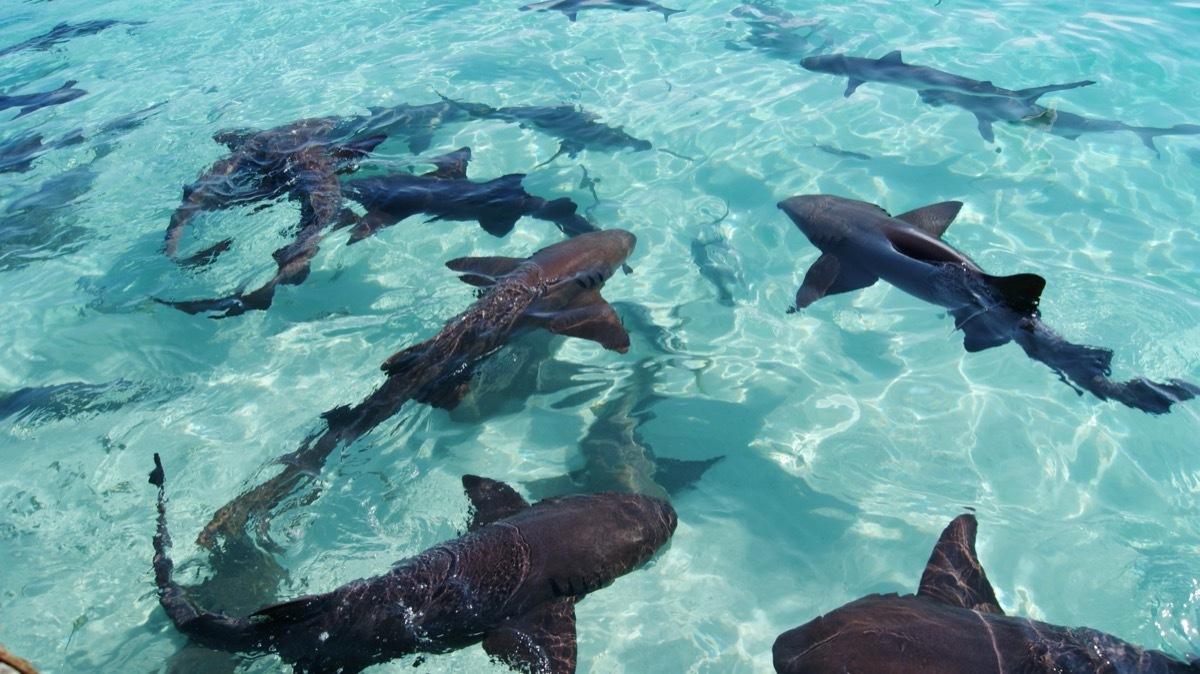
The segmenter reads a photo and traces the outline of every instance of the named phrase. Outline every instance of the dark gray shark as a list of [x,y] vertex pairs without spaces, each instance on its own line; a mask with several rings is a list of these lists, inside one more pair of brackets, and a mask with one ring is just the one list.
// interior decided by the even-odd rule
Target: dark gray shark
[[895,50],[878,59],[873,59],[834,54],[810,56],[800,61],[801,66],[811,71],[849,77],[844,96],[848,97],[860,86],[866,82],[876,82],[896,85],[916,90],[945,90],[958,92],[965,95],[1003,97],[1032,102],[1046,93],[1071,89],[1096,84],[1090,80],[1017,90],[1000,88],[987,81],[980,81],[925,66],[916,66],[904,63],[900,50]]
[[0,94],[0,110],[16,107],[21,108],[16,117],[20,117],[42,108],[62,104],[79,98],[87,94],[85,90],[74,88],[76,81],[70,79],[58,89],[50,91],[26,94]]
[[129,26],[144,25],[146,22],[136,21],[102,20],[92,20],[75,24],[61,23],[45,33],[0,50],[0,57],[28,49],[37,50],[45,50],[59,43],[78,37],[95,34],[114,26],[123,24]]
[[1062,379],[1105,399],[1112,399],[1137,409],[1156,414],[1168,412],[1173,403],[1193,398],[1200,389],[1181,379],[1159,384],[1139,377],[1125,382],[1110,382],[1112,352],[1106,349],[1069,343],[1042,322],[1037,305],[1046,280],[1032,273],[1001,277],[989,275],[969,258],[940,239],[962,206],[962,202],[942,202],[893,217],[876,205],[829,195],[794,196],[777,204],[823,253],[808,271],[797,294],[794,312],[825,296],[853,291],[872,286],[879,278],[920,299],[946,308],[963,334],[967,352],[980,351],[1014,341],[1033,359],[1049,365]]
[[533,494],[587,493],[609,491],[641,494],[665,500],[698,481],[709,468],[725,456],[696,461],[659,458],[641,436],[640,427],[654,418],[653,405],[664,398],[654,393],[654,383],[660,367],[647,359],[635,365],[633,372],[622,385],[617,395],[596,408],[595,417],[580,443],[580,451],[585,461],[584,467],[563,477],[539,480],[527,486]]
[[953,520],[943,532],[922,575],[917,595],[868,595],[779,636],[772,649],[777,674],[841,674],[845,672],[869,672],[881,674],[1083,674],[1107,672],[1126,674],[1195,674],[1200,672],[1200,662],[1190,664],[1158,651],[1144,649],[1094,629],[1064,627],[1004,614],[975,551],[976,517],[966,513]]
[[435,133],[446,124],[464,120],[469,117],[463,109],[443,101],[437,103],[412,105],[404,103],[389,107],[369,107],[369,115],[352,117],[341,120],[329,135],[332,141],[342,141],[381,135],[389,137],[402,136],[407,137],[409,150],[416,155],[430,148]]
[[343,193],[366,208],[366,214],[355,223],[348,243],[352,244],[413,215],[424,213],[432,216],[432,220],[475,221],[492,236],[506,236],[521,216],[528,216],[552,222],[568,235],[576,235],[598,229],[577,213],[577,204],[565,197],[549,201],[526,192],[522,185],[525,174],[509,174],[484,183],[467,180],[466,172],[472,151],[465,147],[445,155],[427,161],[437,169],[420,176],[402,173],[351,180],[344,184]]
[[150,482],[158,487],[158,528],[154,538],[154,568],[160,603],[177,628],[191,639],[212,648],[236,652],[274,653],[300,674],[354,674],[370,666],[415,653],[442,653],[480,643],[492,657],[519,671],[552,674],[574,674],[576,662],[575,603],[648,562],[669,541],[677,525],[677,514],[667,501],[635,494],[609,493],[568,496],[541,501],[532,506],[505,483],[468,475],[462,481],[474,509],[467,533],[400,562],[384,575],[353,581],[331,591],[261,608],[245,619],[210,613],[192,604],[172,576],[161,462],[157,454]]
[[11,172],[25,173],[32,168],[32,163],[39,155],[50,147],[43,143],[44,137],[40,134],[31,132],[0,142],[0,173]]
[[604,9],[628,12],[635,9],[643,9],[662,13],[665,22],[669,20],[670,15],[686,11],[684,10],[667,8],[649,0],[548,0],[521,6],[520,11],[559,11],[568,17],[570,21],[576,21],[578,12],[588,10]]
[[[285,194],[301,203],[301,214],[293,242],[273,253],[277,268],[276,275],[263,286],[248,292],[241,289],[225,298],[181,301],[155,300],[189,313],[217,312],[212,317],[221,318],[269,308],[278,285],[298,285],[307,278],[312,260],[319,250],[319,244],[334,225],[348,225],[358,220],[357,215],[343,206],[339,174],[355,170],[359,159],[367,155],[387,137],[381,135],[343,143],[329,143],[325,138],[335,123],[333,117],[303,120],[257,133],[229,132],[217,135],[215,139],[228,145],[233,153],[217,162],[195,183],[184,190],[184,200],[173,216],[167,230],[165,250],[168,256],[178,259],[178,247],[184,228],[198,212],[228,208],[240,204],[276,198]],[[207,264],[232,243],[228,238],[181,261],[184,265]]]
[[1155,152],[1156,156],[1162,156],[1152,140],[1156,137],[1170,135],[1200,135],[1200,124],[1180,124],[1167,128],[1134,126],[1118,121],[1089,118],[1073,113],[1046,107],[1025,99],[966,95],[954,91],[930,89],[917,92],[926,104],[937,106],[944,104],[956,106],[972,113],[977,118],[980,135],[989,143],[996,142],[992,126],[995,121],[1022,125],[1073,140],[1085,133],[1129,132],[1137,135],[1148,148]]
[[727,204],[725,214],[708,224],[703,226],[691,245],[692,258],[702,277],[709,281],[717,290],[717,299],[720,304],[733,307],[736,303],[735,296],[746,290],[746,282],[743,271],[743,263],[740,255],[730,244],[717,226],[729,213]]
[[512,106],[496,108],[483,104],[456,101],[442,96],[444,101],[461,109],[476,119],[494,119],[518,124],[524,127],[531,126],[560,139],[560,147],[557,153],[541,164],[547,164],[563,154],[573,158],[582,150],[614,151],[629,148],[636,152],[653,149],[650,142],[632,137],[620,127],[613,127],[599,122],[599,116],[572,104],[565,104],[546,106]]
[[283,458],[284,470],[266,482],[238,496],[217,513],[201,535],[200,543],[210,548],[217,533],[241,530],[250,517],[264,513],[319,473],[330,453],[338,446],[351,443],[394,415],[409,399],[447,410],[456,406],[468,392],[475,367],[522,333],[541,328],[553,333],[591,340],[610,350],[625,354],[629,347],[629,336],[611,305],[599,294],[606,281],[623,265],[636,244],[636,236],[622,229],[586,233],[541,249],[528,258],[492,257],[455,259],[446,264],[465,282],[481,288],[481,297],[465,311],[448,321],[435,337],[391,355],[381,366],[388,379],[373,393],[356,406],[340,406],[321,415],[327,430],[307,438],[299,449]]

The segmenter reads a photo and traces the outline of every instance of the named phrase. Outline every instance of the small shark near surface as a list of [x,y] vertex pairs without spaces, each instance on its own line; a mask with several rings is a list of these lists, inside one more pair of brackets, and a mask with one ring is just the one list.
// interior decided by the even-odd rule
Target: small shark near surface
[[945,528],[931,555],[915,595],[877,594],[865,596],[779,636],[773,646],[774,666],[777,674],[842,674],[848,672],[869,672],[877,674],[1181,674],[1200,672],[1200,660],[1190,664],[1162,652],[1144,649],[1103,632],[1086,627],[1070,628],[1004,614],[975,552],[977,522],[973,515],[963,513]]
[[808,195],[789,198],[777,204],[822,253],[809,270],[796,296],[795,312],[823,297],[867,288],[881,279],[920,299],[946,308],[963,334],[966,351],[976,352],[1015,341],[1029,357],[1048,365],[1065,382],[1089,391],[1102,400],[1110,399],[1153,414],[1167,413],[1173,403],[1188,400],[1200,393],[1195,385],[1176,379],[1160,384],[1140,377],[1124,382],[1110,381],[1112,350],[1071,344],[1042,322],[1038,306],[1045,279],[1032,273],[1000,277],[987,274],[966,255],[942,241],[941,236],[958,213],[963,203],[954,201],[931,205],[893,217],[877,205],[830,195]]
[[931,89],[917,91],[923,102],[936,107],[947,103],[972,113],[977,118],[980,135],[989,143],[996,142],[992,125],[995,121],[1022,125],[1073,140],[1085,133],[1101,133],[1128,132],[1137,135],[1147,147],[1162,157],[1153,140],[1156,136],[1179,135],[1200,135],[1200,124],[1180,124],[1167,128],[1134,126],[1118,121],[1089,118],[1073,113],[1045,107],[1028,100],[1013,98],[973,96],[953,91]]
[[900,50],[895,50],[878,59],[873,59],[834,54],[810,56],[801,60],[801,66],[811,71],[849,77],[844,96],[849,97],[858,87],[867,82],[876,82],[896,85],[916,90],[948,90],[971,96],[987,96],[1017,99],[1032,102],[1046,93],[1072,89],[1096,84],[1090,80],[1017,90],[1002,89],[987,81],[981,81],[945,72],[928,66],[916,66],[904,63]]
[[395,353],[380,366],[388,378],[377,390],[356,406],[341,406],[322,414],[326,431],[308,437],[299,449],[280,460],[285,469],[268,481],[247,491],[222,508],[206,527],[198,542],[210,548],[217,533],[239,531],[251,517],[261,516],[319,473],[330,453],[339,445],[351,443],[394,415],[409,399],[443,409],[453,409],[469,391],[474,369],[511,340],[540,327],[556,334],[591,340],[612,351],[625,354],[629,347],[629,336],[612,306],[599,294],[605,283],[635,249],[636,237],[625,230],[606,230],[582,234],[542,249],[527,258],[493,257],[460,258],[446,263],[464,282],[479,287],[482,295],[467,310],[448,321],[435,337]]
[[[214,139],[227,145],[233,153],[218,161],[194,184],[184,189],[184,201],[173,215],[166,233],[165,252],[170,257],[178,260],[178,249],[184,228],[198,212],[228,208],[238,204],[273,199],[285,194],[301,203],[301,217],[292,243],[272,253],[278,269],[276,275],[264,285],[250,292],[240,289],[231,296],[217,299],[179,301],[155,300],[189,313],[220,312],[213,317],[227,317],[270,307],[277,285],[298,285],[307,278],[312,260],[319,250],[319,243],[333,225],[357,222],[357,216],[343,205],[339,174],[356,170],[358,160],[370,153],[387,136],[376,136],[344,143],[330,143],[325,138],[336,122],[332,117],[302,120],[261,132],[230,132],[219,134]],[[180,262],[186,265],[209,263],[232,243],[228,238]]]
[[609,491],[641,494],[666,500],[697,482],[711,466],[725,457],[719,456],[706,460],[694,461],[660,458],[644,440],[639,429],[645,423],[655,418],[652,406],[664,398],[654,393],[655,374],[661,369],[651,361],[646,360],[635,365],[634,371],[621,387],[618,394],[597,407],[594,419],[580,443],[580,451],[585,461],[584,467],[563,477],[539,480],[527,486],[533,494],[587,493]]
[[356,580],[330,591],[262,608],[243,618],[211,613],[193,605],[173,577],[161,462],[157,453],[149,481],[158,487],[158,528],[153,540],[154,568],[160,603],[177,628],[191,639],[218,650],[276,654],[298,674],[354,674],[370,666],[415,653],[442,653],[480,643],[491,656],[519,672],[554,674],[574,674],[577,660],[575,603],[650,561],[674,534],[678,516],[667,501],[637,494],[605,493],[569,496],[544,500],[532,505],[505,483],[468,475],[461,480],[474,508],[467,533],[400,562],[384,575]]
[[547,0],[522,6],[519,11],[526,11],[535,10],[540,12],[549,11],[560,11],[572,22],[576,21],[578,12],[588,10],[606,9],[626,12],[636,9],[643,9],[662,13],[665,23],[671,15],[685,11],[680,9],[673,9],[665,7],[649,0]]
[[731,12],[732,16],[743,19],[751,32],[742,41],[746,46],[734,41],[728,41],[725,47],[737,51],[755,49],[769,56],[795,63],[812,54],[826,51],[833,43],[833,30],[829,28],[827,20],[800,18],[776,6],[772,3],[755,1],[744,2]]
[[444,101],[458,107],[476,119],[494,119],[518,124],[525,128],[531,126],[560,139],[560,147],[557,153],[541,164],[547,164],[563,154],[573,158],[582,150],[614,151],[629,148],[636,152],[653,149],[651,143],[631,136],[620,127],[613,127],[599,122],[599,116],[572,104],[564,104],[545,106],[512,106],[496,108],[484,104],[456,101],[442,96]]
[[95,34],[113,26],[125,24],[129,26],[144,25],[146,22],[136,21],[102,20],[92,20],[76,24],[60,23],[47,32],[29,39],[21,43],[0,49],[0,57],[28,49],[39,50],[46,50],[59,43],[78,37]]
[[76,81],[69,80],[56,90],[25,94],[0,94],[0,110],[17,107],[21,108],[16,117],[20,117],[46,107],[63,104],[81,97],[87,94],[85,90],[74,88]]
[[446,155],[428,160],[437,169],[419,176],[403,173],[350,180],[343,185],[343,193],[366,208],[366,214],[354,224],[349,241],[350,245],[415,214],[433,215],[432,220],[475,221],[488,233],[500,237],[507,235],[521,216],[528,216],[552,222],[568,235],[576,235],[598,229],[577,213],[577,204],[565,197],[549,201],[526,192],[522,185],[525,174],[510,174],[485,182],[468,181],[466,173],[471,156],[470,148],[465,147]]

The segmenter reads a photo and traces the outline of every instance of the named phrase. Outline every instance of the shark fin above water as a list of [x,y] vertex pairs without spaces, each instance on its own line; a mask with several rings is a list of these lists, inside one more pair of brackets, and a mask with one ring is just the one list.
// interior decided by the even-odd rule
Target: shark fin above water
[[921,578],[917,595],[948,605],[986,613],[1004,614],[979,560],[975,548],[977,521],[973,515],[963,514],[954,519],[943,532],[933,551]]
[[577,649],[576,635],[575,598],[565,597],[552,601],[546,602],[526,612],[508,619],[487,633],[482,644],[487,653],[517,671],[543,674],[572,674],[576,671]]
[[510,516],[530,507],[529,503],[510,486],[502,482],[473,475],[464,475],[462,480],[465,491],[472,504],[471,520],[467,531],[473,531],[487,525]]

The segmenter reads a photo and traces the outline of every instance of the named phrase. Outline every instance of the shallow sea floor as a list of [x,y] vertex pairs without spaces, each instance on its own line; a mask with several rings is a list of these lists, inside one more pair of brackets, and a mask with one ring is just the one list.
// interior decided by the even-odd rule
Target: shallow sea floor
[[[1130,133],[1084,135],[1075,142],[1020,125],[996,125],[996,144],[985,143],[967,111],[923,105],[913,90],[871,82],[844,98],[845,79],[802,70],[793,55],[809,49],[878,57],[900,48],[906,60],[1015,89],[1091,78],[1097,85],[1043,97],[1046,106],[1147,127],[1200,122],[1200,7],[1193,3],[942,2],[774,3],[806,28],[791,52],[763,48],[738,1],[677,0],[669,22],[656,12],[520,13],[521,1],[155,2],[8,2],[0,20],[0,49],[70,21],[145,21],[0,57],[0,91],[30,93],[77,80],[88,96],[21,117],[0,111],[0,143],[37,132],[49,143],[84,128],[89,140],[46,150],[25,173],[0,173],[0,391],[83,383],[0,418],[0,643],[49,672],[163,672],[185,643],[158,605],[150,567],[155,492],[146,482],[153,452],[163,453],[180,582],[193,586],[208,577],[209,556],[191,541],[216,508],[277,470],[270,463],[320,427],[320,412],[359,401],[384,381],[378,365],[394,352],[432,335],[475,297],[442,263],[460,255],[526,255],[563,237],[550,223],[525,218],[503,239],[468,223],[406,221],[350,248],[331,234],[303,285],[281,288],[271,309],[222,320],[188,315],[152,300],[214,297],[271,278],[273,252],[299,217],[295,201],[202,213],[183,237],[185,253],[233,236],[236,245],[208,269],[185,271],[162,255],[162,236],[186,185],[227,152],[211,136],[223,128],[267,128],[307,117],[365,114],[370,107],[437,102],[439,95],[496,106],[576,104],[656,148],[645,152],[590,150],[553,159],[557,138],[496,119],[449,124],[437,131],[425,157],[469,145],[474,179],[524,172],[531,193],[575,199],[600,228],[627,228],[639,237],[630,275],[617,274],[604,288],[633,337],[625,356],[579,340],[530,335],[494,356],[455,413],[413,405],[329,460],[312,503],[293,501],[271,524],[279,568],[262,572],[279,599],[328,590],[458,534],[468,519],[459,476],[475,472],[521,488],[582,466],[579,445],[599,410],[650,368],[652,413],[638,431],[659,458],[726,458],[673,500],[681,521],[671,545],[652,563],[578,605],[579,672],[771,672],[770,646],[778,634],[868,592],[912,592],[939,531],[960,511],[977,513],[982,563],[1008,613],[1105,630],[1134,643],[1179,654],[1200,651],[1200,420],[1195,400],[1158,417],[1076,393],[1012,344],[968,355],[945,312],[882,283],[786,314],[805,272],[819,254],[775,204],[792,194],[831,193],[876,203],[894,213],[953,198],[966,205],[944,238],[993,274],[1038,273],[1049,281],[1040,303],[1045,321],[1072,341],[1114,349],[1114,378],[1200,379],[1200,240],[1197,236],[1200,136],[1158,138],[1159,158]],[[477,648],[424,658],[424,672],[504,671]],[[404,142],[389,140],[361,164],[363,175],[406,167],[413,158]],[[725,304],[692,252],[703,245],[739,278]],[[156,104],[143,123],[100,137],[101,125]],[[240,660],[238,672],[277,671],[278,659]],[[225,664],[176,664],[178,671],[221,671]],[[408,671],[411,656],[372,671]]]

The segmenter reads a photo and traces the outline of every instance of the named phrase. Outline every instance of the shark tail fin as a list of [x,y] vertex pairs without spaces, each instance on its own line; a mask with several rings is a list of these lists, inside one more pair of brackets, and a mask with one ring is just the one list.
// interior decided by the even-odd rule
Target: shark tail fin
[[1086,80],[1069,83],[1049,85],[1046,86],[1023,89],[1016,92],[1017,98],[1027,103],[1035,103],[1042,95],[1053,92],[1073,89],[1092,85],[1097,83],[1091,80]]
[[1153,139],[1158,136],[1173,135],[1200,135],[1200,125],[1192,124],[1178,124],[1169,128],[1141,127],[1129,127],[1130,130],[1137,134],[1144,144],[1155,153],[1157,158],[1161,158],[1161,153],[1155,144]]
[[1011,309],[1025,315],[1033,315],[1037,312],[1041,294],[1046,284],[1045,279],[1038,275],[1025,273],[1002,277],[986,275],[984,277],[994,289],[998,291],[1002,302]]
[[161,606],[178,629],[189,637],[210,647],[226,651],[250,650],[260,636],[255,628],[249,621],[206,612],[193,605],[187,597],[185,591],[173,578],[174,564],[167,551],[172,545],[167,526],[165,500],[165,474],[159,453],[154,453],[155,466],[149,475],[149,482],[158,488],[157,508],[158,512],[157,530],[153,538],[154,557],[153,566]]

